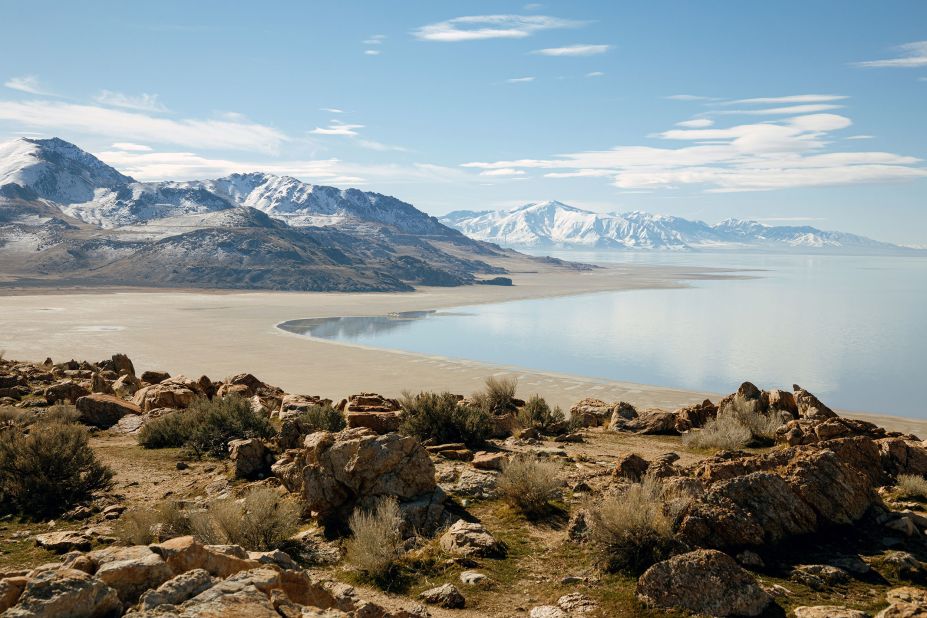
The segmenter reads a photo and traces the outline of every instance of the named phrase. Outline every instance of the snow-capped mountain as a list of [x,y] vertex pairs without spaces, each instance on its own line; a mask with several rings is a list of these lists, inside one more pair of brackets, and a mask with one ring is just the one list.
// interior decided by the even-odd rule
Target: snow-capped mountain
[[442,222],[461,231],[471,238],[514,247],[540,247],[616,249],[656,249],[673,250],[751,248],[771,250],[820,249],[853,252],[872,252],[905,251],[909,249],[852,234],[822,230],[808,226],[769,226],[753,221],[730,219],[714,225],[677,217],[651,214],[638,211],[625,213],[595,213],[554,201],[527,204],[505,211],[455,211],[441,218]]
[[98,285],[141,285],[318,290],[408,290],[413,285],[459,285],[477,282],[476,274],[497,275],[506,271],[483,260],[517,255],[469,238],[403,201],[376,193],[307,184],[293,178],[260,173],[236,174],[220,179],[183,182],[137,182],[74,145],[59,139],[22,139],[0,144],[0,274],[33,284],[46,280]]

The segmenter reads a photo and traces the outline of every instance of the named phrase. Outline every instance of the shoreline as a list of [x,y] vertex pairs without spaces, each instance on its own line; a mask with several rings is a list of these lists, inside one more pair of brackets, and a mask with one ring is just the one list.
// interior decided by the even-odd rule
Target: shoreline
[[[48,355],[55,360],[105,358],[117,352],[127,353],[139,370],[164,369],[194,377],[204,374],[216,379],[247,371],[290,392],[322,395],[336,400],[353,393],[372,391],[393,397],[405,390],[434,390],[468,394],[478,389],[487,376],[505,374],[518,378],[520,395],[539,394],[565,410],[584,397],[628,401],[638,407],[676,408],[719,395],[714,393],[549,372],[454,358],[452,349],[446,355],[432,356],[307,337],[278,329],[279,323],[303,318],[384,315],[394,312],[434,310],[461,306],[612,291],[687,288],[692,280],[750,278],[738,270],[687,267],[610,265],[584,273],[537,268],[535,272],[512,272],[513,287],[473,286],[450,288],[422,288],[410,293],[281,292],[208,290],[105,290],[73,291],[47,290],[18,293],[0,292],[0,347],[10,359],[42,361]],[[840,410],[841,415],[872,421],[889,429],[927,435],[927,420]]]

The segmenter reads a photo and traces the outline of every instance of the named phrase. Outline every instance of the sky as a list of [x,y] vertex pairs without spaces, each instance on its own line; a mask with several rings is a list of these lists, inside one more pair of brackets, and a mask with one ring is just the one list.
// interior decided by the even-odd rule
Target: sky
[[896,243],[927,246],[927,3],[921,1],[849,2],[835,0],[758,2],[706,1],[590,2],[423,1],[255,2],[67,2],[0,0],[0,139],[56,136],[73,142],[138,180],[213,178],[234,172],[265,171],[319,184],[360,188],[396,196],[436,216],[450,211],[503,209],[534,201],[555,200],[599,212],[646,211],[716,222],[733,217],[780,225],[806,225],[857,233]]

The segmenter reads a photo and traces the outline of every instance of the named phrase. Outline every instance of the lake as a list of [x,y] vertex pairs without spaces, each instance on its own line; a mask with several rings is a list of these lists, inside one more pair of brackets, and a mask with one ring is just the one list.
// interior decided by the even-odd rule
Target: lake
[[706,253],[568,252],[546,252],[562,258],[595,263],[613,262],[746,269],[751,279],[692,281],[689,288],[611,292],[460,307],[448,310],[397,315],[299,320],[280,325],[291,332],[349,343],[599,378],[723,393],[731,392],[746,379],[763,388],[789,388],[795,382],[817,394],[827,404],[844,409],[927,418],[923,392],[927,375],[927,258],[913,257]]

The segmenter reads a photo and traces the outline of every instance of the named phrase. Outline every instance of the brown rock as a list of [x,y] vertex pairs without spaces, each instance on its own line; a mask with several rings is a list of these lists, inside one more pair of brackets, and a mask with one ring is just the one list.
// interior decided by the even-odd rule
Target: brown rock
[[53,385],[46,387],[44,391],[44,396],[48,404],[53,404],[61,402],[66,403],[74,403],[81,397],[90,394],[89,389],[79,383],[68,380],[64,380]]
[[134,403],[139,406],[144,413],[160,408],[179,409],[187,408],[196,399],[197,393],[191,386],[196,386],[193,382],[179,376],[176,378],[171,378],[161,383],[144,387],[137,391],[133,399]]
[[224,578],[240,571],[260,567],[259,562],[240,558],[217,551],[198,542],[191,536],[173,538],[163,543],[150,546],[151,550],[160,556],[168,565],[175,575],[194,569],[204,569],[212,575]]
[[793,385],[794,395],[799,417],[820,420],[836,417],[838,415],[825,405],[814,395],[797,385]]
[[608,424],[612,416],[614,405],[610,404],[598,399],[592,398],[586,398],[573,405],[570,409],[570,418],[580,426],[585,427],[596,427]]
[[629,454],[620,458],[616,463],[616,467],[613,473],[615,477],[624,478],[636,483],[641,481],[650,466],[649,462],[638,455],[634,454]]
[[165,371],[147,370],[140,376],[142,381],[151,384],[158,384],[171,377],[169,373]]
[[400,419],[397,413],[389,411],[383,412],[370,412],[366,411],[362,412],[348,411],[345,416],[348,428],[367,428],[379,434],[384,434],[397,431],[399,429]]
[[174,576],[173,571],[161,557],[147,546],[132,546],[128,547],[112,547],[92,552],[89,556],[96,566],[95,576],[117,592],[120,599],[125,606],[133,605],[145,591],[156,588]]
[[11,607],[16,604],[27,584],[28,578],[21,576],[13,576],[0,579],[0,614]]
[[465,607],[465,599],[458,589],[453,584],[444,584],[444,585],[433,588],[420,593],[419,597],[427,603],[450,609],[459,609]]
[[440,544],[443,549],[454,555],[469,557],[504,558],[506,554],[505,544],[498,541],[490,534],[482,524],[475,522],[467,522],[458,519],[440,538]]
[[75,550],[80,550],[84,551],[89,550],[92,542],[91,538],[87,535],[78,531],[59,531],[40,534],[35,537],[35,541],[37,546],[52,552],[63,553]]
[[501,471],[508,461],[508,456],[502,452],[495,452],[477,451],[473,456],[471,464],[475,468],[482,470],[488,470]]
[[113,355],[111,359],[112,363],[112,368],[118,375],[130,375],[135,376],[135,371],[133,363],[125,354],[118,353]]
[[83,423],[102,428],[108,428],[113,426],[124,416],[128,414],[139,415],[142,410],[135,404],[121,399],[112,395],[95,393],[78,398],[76,407],[80,415],[79,420]]
[[58,570],[49,570],[40,572],[30,579],[18,600],[17,604],[4,613],[4,618],[55,618],[67,616],[85,616],[95,618],[121,614],[122,605],[115,591],[99,580],[81,571],[67,568]]
[[270,473],[274,458],[269,448],[258,438],[232,440],[228,443],[229,457],[233,464],[235,477],[243,479],[251,479],[262,478]]
[[927,615],[927,589],[906,586],[889,590],[886,594],[886,601],[890,604],[878,614],[875,618],[922,618]]

